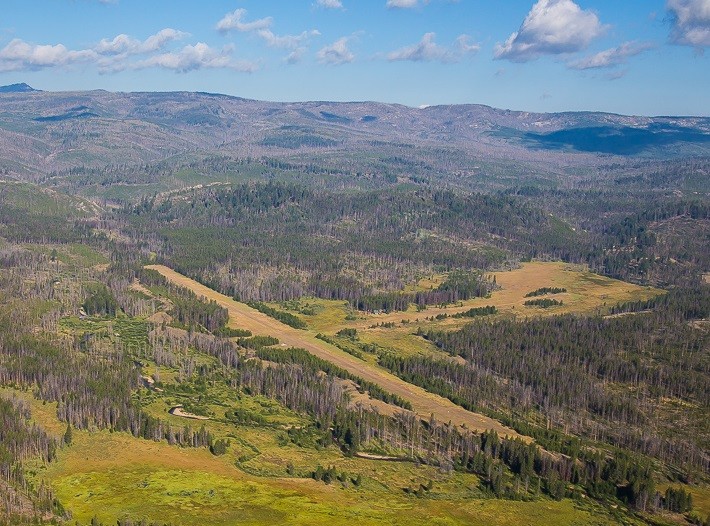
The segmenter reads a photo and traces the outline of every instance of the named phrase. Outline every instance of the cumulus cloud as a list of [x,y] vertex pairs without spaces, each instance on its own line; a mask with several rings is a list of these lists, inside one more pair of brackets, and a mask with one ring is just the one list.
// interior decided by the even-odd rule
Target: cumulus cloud
[[187,33],[170,28],[166,28],[142,41],[132,38],[125,34],[120,34],[112,39],[102,39],[93,49],[98,53],[104,55],[131,54],[137,54],[148,53],[160,50],[169,43],[190,36]]
[[89,63],[96,60],[98,56],[96,52],[88,49],[82,50],[69,50],[63,44],[49,45],[40,45],[28,43],[20,39],[12,39],[0,52],[0,71],[10,71],[33,70],[64,66],[69,66],[74,64]]
[[308,48],[303,47],[299,47],[295,49],[284,58],[284,62],[291,65],[299,63],[303,58],[304,55]]
[[329,9],[343,9],[343,5],[341,0],[317,0],[316,4],[317,6]]
[[[0,50],[0,71],[29,71],[50,68],[66,68],[77,65],[97,68],[100,73],[114,73],[127,70],[159,67],[181,72],[186,72],[204,68],[220,68],[248,72],[255,71],[258,67],[256,63],[234,59],[232,47],[226,47],[219,51],[203,43],[188,45],[177,51],[159,53],[167,43],[182,38],[187,34],[171,29],[165,29],[142,41],[121,34],[111,39],[104,39],[91,49],[71,50],[62,44],[50,45],[36,45],[16,38]],[[139,61],[134,60],[137,55],[149,55]]]
[[159,67],[172,70],[180,73],[184,73],[201,69],[230,69],[243,72],[252,72],[258,69],[257,65],[248,61],[235,60],[232,56],[233,47],[226,47],[219,51],[212,48],[205,43],[200,42],[194,45],[187,45],[178,51],[159,54],[148,58],[135,64],[135,69],[141,69],[153,67]]
[[477,53],[480,49],[480,44],[476,43],[471,43],[468,35],[463,34],[456,38],[455,46],[458,50],[463,53]]
[[605,50],[573,62],[568,64],[570,68],[581,70],[603,68],[610,68],[625,64],[628,58],[634,56],[638,55],[654,47],[649,43],[627,42],[617,47]]
[[342,37],[331,44],[320,49],[316,55],[318,61],[324,64],[334,65],[338,65],[351,62],[355,59],[355,55],[348,48],[349,37]]
[[470,44],[468,35],[462,35],[458,37],[453,47],[450,48],[436,44],[435,39],[435,33],[431,32],[425,34],[419,43],[398,49],[387,54],[388,61],[437,61],[447,63],[459,61],[465,54],[477,52],[481,47],[477,44]]
[[269,28],[273,21],[272,17],[267,17],[250,22],[243,22],[242,19],[247,13],[246,9],[240,8],[231,13],[227,13],[216,25],[216,29],[221,32],[227,32],[235,30],[241,32],[250,32]]
[[260,37],[271,47],[290,49],[296,49],[303,43],[311,37],[321,35],[318,30],[305,31],[298,35],[275,35],[270,29],[265,29],[255,32]]
[[589,10],[582,10],[573,0],[538,0],[526,17],[518,31],[514,32],[504,43],[496,45],[494,56],[497,59],[505,59],[517,62],[525,62],[537,59],[543,55],[551,55],[575,52],[585,49],[591,41],[603,33],[605,29],[596,14]]
[[670,36],[670,41],[676,44],[690,46],[700,49],[710,46],[710,0],[667,0],[667,9],[672,21],[673,25]]
[[251,22],[243,22],[243,18],[248,12],[244,9],[237,9],[233,13],[229,13],[222,18],[217,24],[216,29],[221,32],[228,32],[234,30],[242,32],[253,33],[265,41],[266,44],[271,47],[294,50],[302,46],[305,41],[312,37],[320,35],[318,30],[305,31],[297,35],[277,35],[270,29],[273,22],[272,17],[267,17]]

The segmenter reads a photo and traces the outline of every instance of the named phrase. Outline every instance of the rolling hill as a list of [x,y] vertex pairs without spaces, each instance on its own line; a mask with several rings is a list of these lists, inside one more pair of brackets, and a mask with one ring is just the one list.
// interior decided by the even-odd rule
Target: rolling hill
[[639,117],[579,112],[547,114],[502,110],[480,105],[454,105],[419,108],[371,102],[308,102],[286,103],[258,101],[218,94],[178,92],[160,93],[115,93],[103,91],[65,92],[40,92],[23,83],[0,88],[0,173],[16,179],[37,180],[78,167],[137,166],[167,161],[183,164],[208,155],[221,155],[233,158],[284,158],[343,172],[346,168],[354,174],[384,173],[392,179],[417,177],[462,179],[454,184],[479,186],[508,178],[533,178],[554,186],[569,179],[578,180],[608,171],[609,166],[624,167],[640,163],[710,155],[710,117]]

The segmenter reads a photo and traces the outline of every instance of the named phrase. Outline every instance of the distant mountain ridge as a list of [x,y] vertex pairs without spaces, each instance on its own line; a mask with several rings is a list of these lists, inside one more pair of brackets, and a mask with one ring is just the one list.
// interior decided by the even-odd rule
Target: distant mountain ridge
[[593,112],[536,113],[496,109],[482,105],[445,105],[420,108],[373,102],[304,102],[282,103],[251,100],[226,95],[188,92],[155,92],[117,93],[104,91],[62,92],[40,92],[23,83],[0,88],[0,169],[30,179],[77,166],[136,165],[161,161],[177,155],[204,153],[244,157],[309,157],[350,158],[354,152],[391,151],[390,157],[406,157],[412,148],[457,153],[467,162],[451,166],[451,170],[468,174],[482,161],[507,164],[518,163],[555,172],[638,159],[665,159],[710,155],[710,117],[639,117]]
[[25,83],[18,83],[9,85],[0,86],[0,93],[20,93],[33,92],[40,91],[33,88]]

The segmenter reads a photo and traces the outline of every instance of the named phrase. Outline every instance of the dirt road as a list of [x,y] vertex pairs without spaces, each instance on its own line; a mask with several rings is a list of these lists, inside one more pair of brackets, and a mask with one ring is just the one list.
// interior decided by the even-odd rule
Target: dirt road
[[381,368],[367,363],[319,339],[311,331],[294,329],[262,313],[213,290],[165,266],[159,265],[152,265],[145,267],[157,271],[174,283],[191,290],[200,297],[215,301],[229,312],[231,327],[247,329],[256,335],[268,335],[276,337],[286,346],[302,348],[320,358],[327,360],[361,378],[377,384],[386,390],[410,402],[415,412],[424,419],[428,419],[432,413],[439,422],[451,422],[458,426],[465,425],[468,429],[480,431],[487,430],[495,430],[502,436],[520,436],[513,430],[488,417],[467,411],[446,399],[404,381]]

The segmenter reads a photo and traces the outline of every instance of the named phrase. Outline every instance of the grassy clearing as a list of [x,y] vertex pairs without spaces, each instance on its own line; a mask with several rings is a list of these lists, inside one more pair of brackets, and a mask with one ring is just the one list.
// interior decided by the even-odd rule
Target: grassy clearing
[[80,264],[87,267],[99,265],[105,265],[109,263],[109,259],[105,255],[86,245],[80,244],[73,244],[68,247],[69,254]]
[[[376,315],[353,311],[345,302],[314,299],[309,298],[300,302],[315,306],[311,315],[300,315],[312,330],[332,336],[344,327],[357,329],[360,341],[394,351],[403,356],[418,354],[445,357],[433,345],[413,335],[417,328],[454,330],[470,322],[468,318],[451,318],[454,314],[478,307],[492,305],[498,309],[497,317],[510,316],[523,317],[555,315],[569,313],[605,313],[615,304],[627,301],[644,300],[664,292],[658,289],[638,286],[591,273],[584,266],[555,262],[532,262],[522,264],[520,268],[493,274],[500,288],[488,298],[477,298],[441,307],[431,306],[420,312],[412,305],[406,312],[396,312]],[[545,287],[565,288],[567,292],[554,295],[564,304],[547,309],[533,309],[524,305],[527,293]],[[412,290],[426,289],[438,286],[445,276],[436,275],[422,279]],[[374,363],[373,356],[364,356],[370,361]]]
[[360,340],[364,343],[374,344],[388,350],[392,349],[402,356],[417,355],[424,355],[438,357],[438,358],[449,357],[449,355],[440,351],[430,342],[422,338],[412,334],[413,328],[406,326],[400,326],[392,329],[384,328],[372,329],[360,331]]
[[710,486],[706,485],[700,486],[686,486],[685,489],[691,493],[693,498],[693,507],[702,517],[706,518],[710,516]]
[[58,420],[57,415],[57,402],[43,402],[35,399],[31,392],[5,387],[0,387],[0,396],[7,398],[17,398],[29,405],[32,419],[49,434],[55,437],[61,437],[64,433],[66,429],[66,425]]
[[[541,315],[568,313],[603,313],[617,303],[647,299],[664,292],[650,287],[643,287],[591,273],[585,267],[558,262],[532,262],[523,264],[517,269],[493,274],[500,289],[493,292],[490,298],[476,298],[445,307],[430,307],[419,313],[412,307],[406,312],[364,316],[364,320],[348,323],[346,325],[366,328],[371,325],[392,322],[399,324],[403,318],[412,322],[423,321],[427,318],[441,314],[452,314],[476,307],[491,305],[496,307],[501,314],[529,315],[524,308],[525,295],[531,291],[544,287],[555,287],[568,289],[566,293],[556,294],[555,298],[563,301],[563,305],[549,311],[534,313]],[[460,323],[467,323],[465,319]]]
[[59,262],[74,268],[86,268],[95,266],[108,264],[109,260],[107,256],[89,246],[77,243],[62,245],[43,245],[33,244],[25,245],[28,249],[43,253],[50,257],[56,250],[56,255]]
[[[308,525],[326,523],[335,525],[356,523],[364,525],[403,524],[414,525],[445,524],[518,525],[523,517],[527,525],[598,525],[615,524],[611,518],[594,510],[579,509],[572,501],[551,501],[517,502],[469,498],[466,482],[452,477],[450,483],[460,492],[453,498],[442,498],[447,487],[435,486],[430,498],[409,497],[398,488],[388,488],[379,483],[369,482],[361,488],[345,488],[304,479],[254,477],[235,468],[225,458],[212,456],[207,450],[182,449],[165,444],[136,439],[124,434],[76,432],[73,446],[62,450],[60,457],[46,472],[59,498],[72,513],[75,520],[86,523],[95,515],[107,525],[126,515],[184,525],[281,524]],[[411,465],[404,477],[412,476],[410,483],[421,483],[426,480]],[[400,465],[363,461],[372,464],[372,469],[399,470]]]
[[[658,289],[636,285],[594,274],[581,265],[573,265],[561,262],[531,262],[522,264],[520,268],[493,274],[500,289],[493,292],[490,298],[477,298],[442,307],[431,306],[420,312],[412,305],[407,311],[381,314],[368,314],[360,312],[352,312],[344,302],[310,299],[306,301],[318,306],[314,315],[302,316],[312,329],[332,335],[345,326],[365,330],[375,325],[394,323],[397,330],[407,331],[412,328],[402,324],[402,320],[408,321],[409,325],[417,323],[429,323],[430,318],[445,314],[449,316],[476,307],[491,305],[496,307],[501,315],[552,315],[566,313],[604,313],[617,303],[647,299],[664,292]],[[532,311],[524,308],[527,293],[545,287],[565,288],[567,292],[554,295],[564,304],[553,309]],[[464,318],[457,320],[446,320],[436,322],[453,328],[471,321]],[[423,287],[428,283],[433,286],[439,284],[441,276],[435,276],[419,282],[418,288]]]
[[62,318],[59,322],[59,329],[68,335],[88,335],[105,341],[106,344],[112,344],[116,341],[120,341],[129,350],[138,353],[148,345],[148,323],[144,320],[122,316],[114,318],[100,317],[88,317],[84,318],[74,317]]
[[435,274],[421,279],[415,284],[407,285],[402,292],[406,293],[410,293],[423,292],[435,289],[444,282],[446,278],[446,274]]

